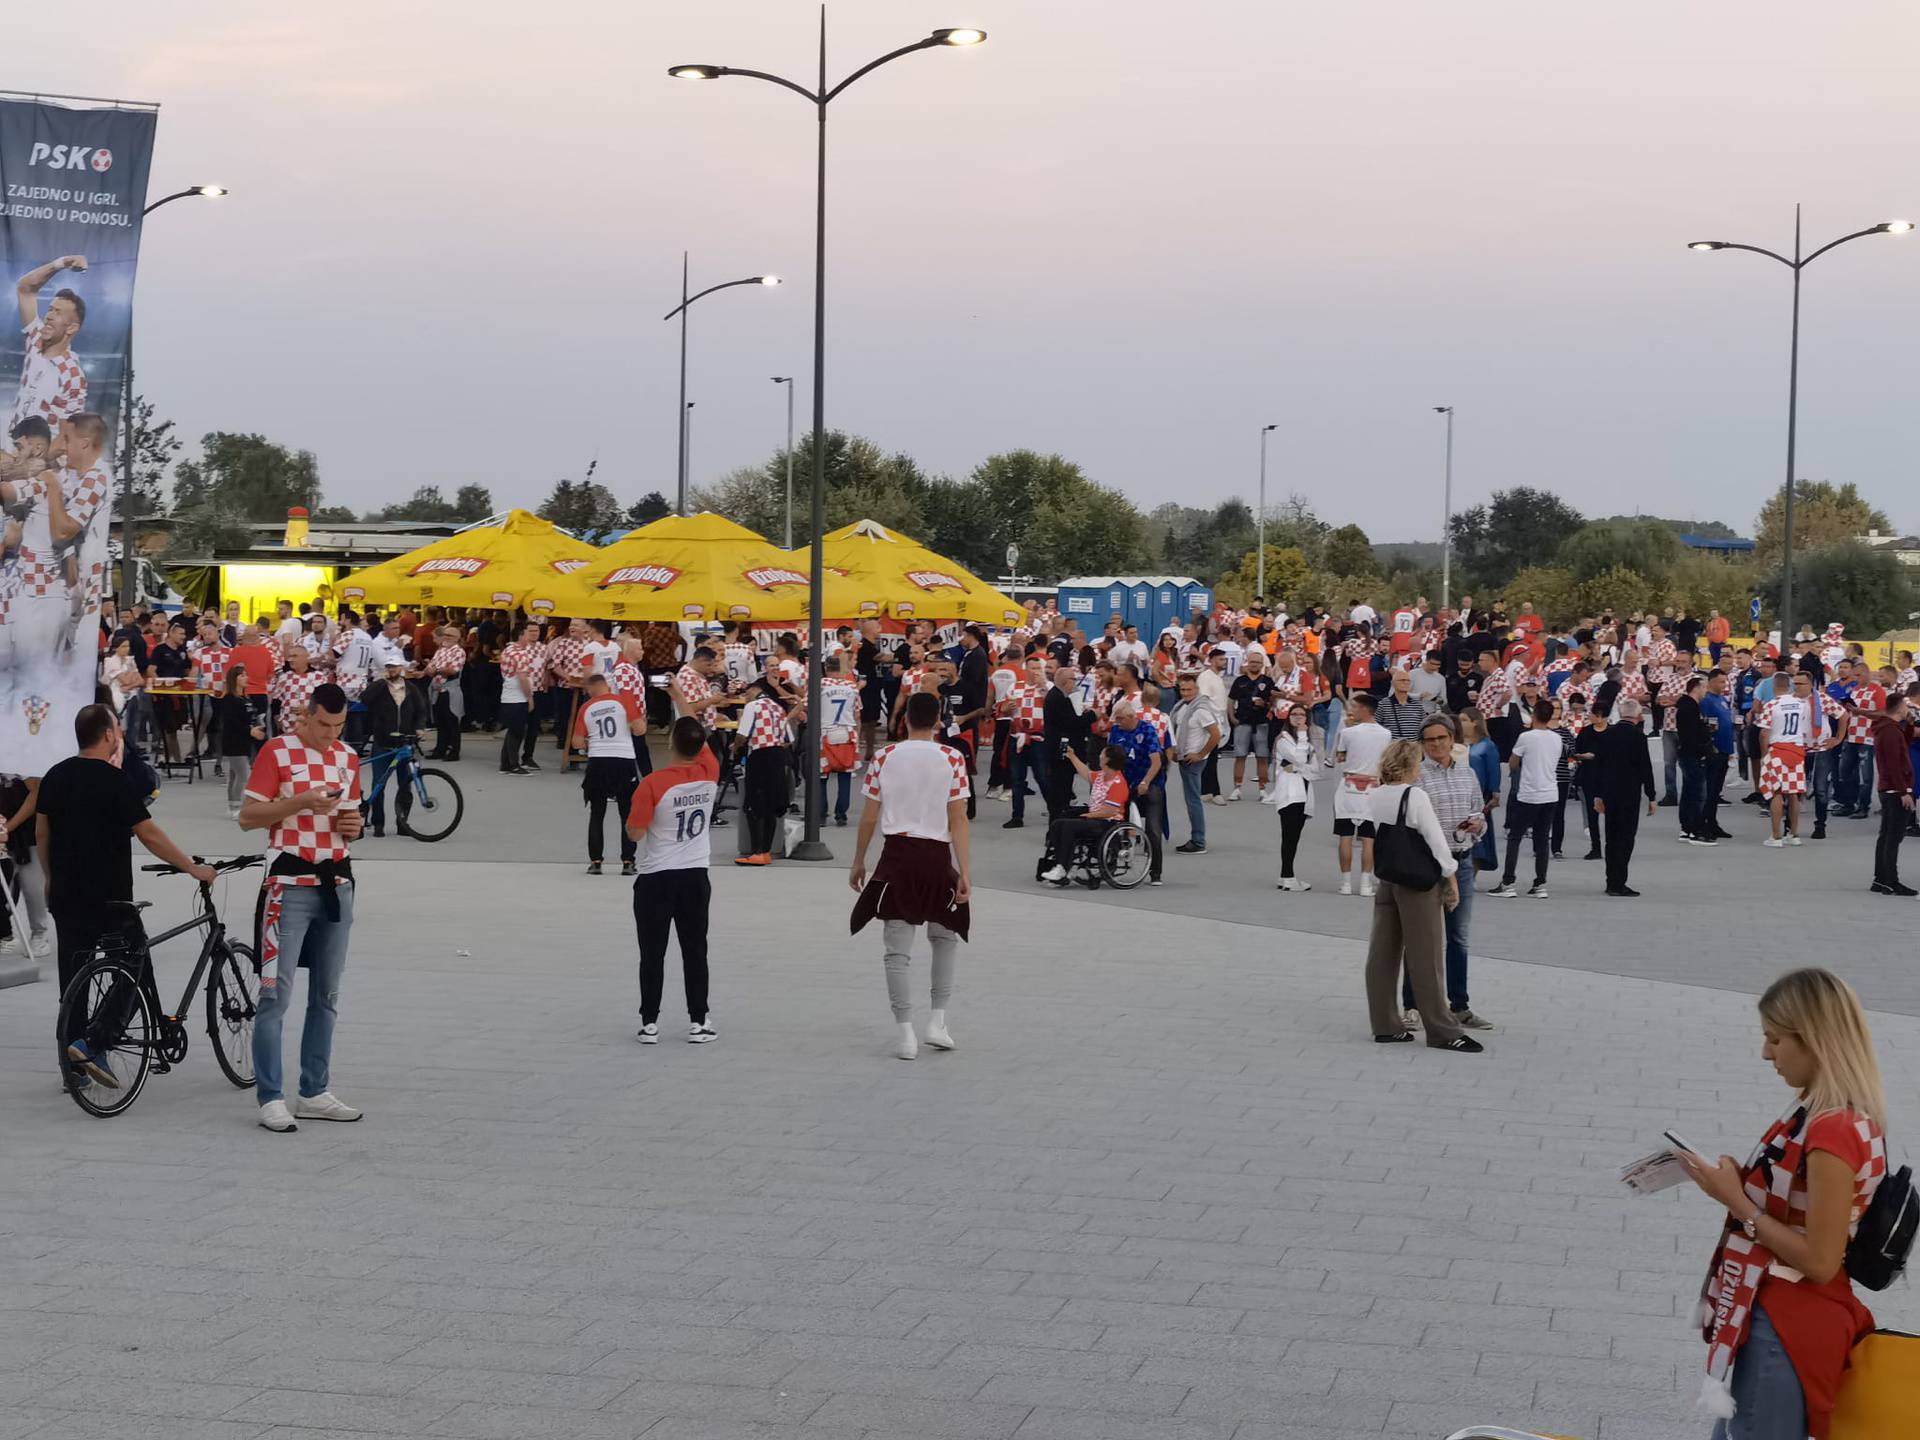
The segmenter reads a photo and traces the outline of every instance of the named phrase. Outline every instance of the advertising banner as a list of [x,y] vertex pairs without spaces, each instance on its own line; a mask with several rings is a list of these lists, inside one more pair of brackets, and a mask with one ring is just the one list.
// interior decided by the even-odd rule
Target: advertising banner
[[102,596],[110,592],[108,534],[114,496],[120,395],[127,360],[135,270],[156,120],[154,109],[73,104],[0,94],[0,295],[16,299],[18,314],[0,319],[0,772],[36,776],[75,751],[74,714],[93,699],[99,665],[98,616]]

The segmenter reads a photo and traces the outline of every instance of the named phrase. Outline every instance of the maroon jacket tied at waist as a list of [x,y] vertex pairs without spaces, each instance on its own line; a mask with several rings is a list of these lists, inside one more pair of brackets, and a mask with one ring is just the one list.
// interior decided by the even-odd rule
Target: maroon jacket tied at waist
[[937,922],[964,939],[968,938],[970,905],[953,901],[959,885],[948,842],[907,835],[887,835],[880,858],[854,905],[849,932],[856,933],[873,918],[904,921],[916,925]]

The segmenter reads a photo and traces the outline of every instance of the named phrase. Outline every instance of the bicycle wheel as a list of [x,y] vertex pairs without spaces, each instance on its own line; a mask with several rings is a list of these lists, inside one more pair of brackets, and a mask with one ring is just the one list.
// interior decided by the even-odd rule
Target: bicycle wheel
[[212,958],[206,991],[208,1030],[219,1066],[232,1084],[245,1089],[254,1084],[253,1035],[257,988],[254,951],[248,945],[230,942]]
[[[56,1033],[58,1057],[70,1096],[85,1112],[106,1119],[124,1112],[137,1099],[147,1079],[153,1047],[158,1043],[158,1023],[135,968],[118,958],[103,958],[90,963],[74,980],[62,997]],[[99,1074],[92,1074],[71,1062],[67,1048],[75,1041],[88,1041]]]
[[396,808],[399,794],[405,793],[411,800],[411,805],[404,817],[404,824],[413,838],[430,843],[444,839],[456,829],[464,812],[464,798],[459,786],[450,774],[440,769],[422,767],[417,772],[417,781],[396,794]]

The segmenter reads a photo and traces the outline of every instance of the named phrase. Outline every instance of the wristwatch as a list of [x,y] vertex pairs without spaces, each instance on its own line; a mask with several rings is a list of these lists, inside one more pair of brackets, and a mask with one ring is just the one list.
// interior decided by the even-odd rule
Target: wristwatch
[[1757,1241],[1757,1222],[1762,1213],[1757,1208],[1751,1216],[1739,1222],[1742,1229],[1750,1241]]

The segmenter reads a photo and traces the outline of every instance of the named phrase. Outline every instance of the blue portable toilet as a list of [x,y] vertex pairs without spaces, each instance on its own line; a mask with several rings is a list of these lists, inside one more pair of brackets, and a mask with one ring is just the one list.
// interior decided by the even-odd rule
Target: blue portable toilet
[[1193,615],[1197,613],[1210,623],[1214,608],[1214,597],[1211,588],[1192,580],[1184,580],[1179,583],[1178,619],[1183,625]]
[[1142,638],[1151,644],[1169,624],[1185,624],[1191,605],[1197,603],[1206,614],[1212,613],[1212,590],[1191,577],[1149,576],[1082,576],[1061,581],[1057,602],[1060,612],[1091,636],[1100,634],[1109,616],[1116,615],[1138,627]]

